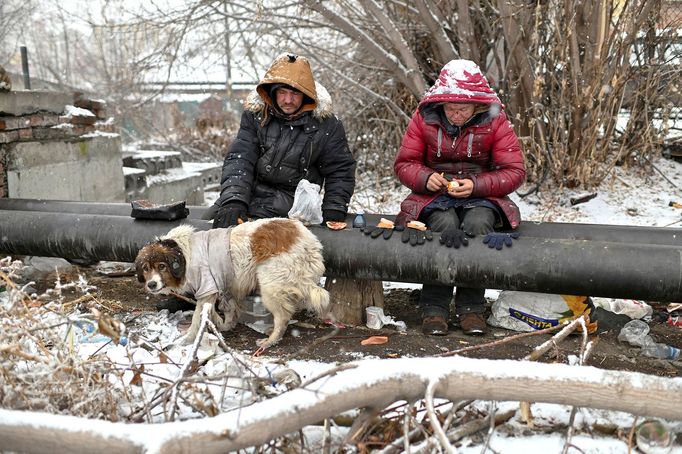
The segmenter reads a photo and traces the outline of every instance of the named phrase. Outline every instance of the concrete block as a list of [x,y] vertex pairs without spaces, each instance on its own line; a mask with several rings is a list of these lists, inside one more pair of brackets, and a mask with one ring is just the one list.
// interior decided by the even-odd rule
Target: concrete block
[[49,91],[30,90],[28,91],[22,91],[0,92],[0,114],[19,116],[45,111],[57,114],[63,113],[66,105],[72,104],[73,99],[72,95],[64,93]]
[[47,141],[56,141],[63,140],[72,136],[76,135],[73,125],[67,124],[69,125],[60,125],[60,127],[48,127],[44,128],[38,127],[34,128],[33,134],[34,140]]
[[119,202],[125,201],[124,178],[121,164],[120,137],[105,137],[99,136],[86,139],[67,141],[41,142],[17,142],[8,154],[7,165],[7,192],[9,197],[26,198],[39,198],[86,201]]
[[171,151],[139,150],[132,153],[126,153],[123,157],[123,162],[125,166],[143,169],[150,175],[158,174],[166,170],[173,169],[179,169],[183,167],[180,152]]
[[175,168],[167,170],[157,175],[148,175],[146,181],[146,186],[141,188],[134,192],[128,192],[127,199],[129,201],[140,199],[146,199],[154,203],[160,204],[164,204],[176,202],[185,200],[188,205],[202,205],[204,202],[204,194],[201,175],[197,173],[187,173],[182,169]]

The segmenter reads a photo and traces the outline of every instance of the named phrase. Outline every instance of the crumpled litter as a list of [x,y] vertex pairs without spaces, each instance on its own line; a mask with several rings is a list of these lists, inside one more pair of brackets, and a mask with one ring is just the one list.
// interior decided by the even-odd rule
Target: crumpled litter
[[393,317],[385,315],[383,311],[383,308],[375,306],[368,306],[366,309],[366,326],[371,329],[379,329],[386,325],[394,325],[398,331],[402,332],[406,331],[406,324],[402,321],[396,321]]

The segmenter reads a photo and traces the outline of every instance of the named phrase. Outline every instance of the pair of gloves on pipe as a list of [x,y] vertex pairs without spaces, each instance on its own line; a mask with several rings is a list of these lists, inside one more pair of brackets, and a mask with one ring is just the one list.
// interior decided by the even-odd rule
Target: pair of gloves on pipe
[[[429,229],[423,231],[417,229],[398,226],[392,229],[375,226],[363,229],[364,233],[374,239],[381,237],[387,240],[393,235],[393,230],[401,232],[401,242],[408,243],[412,246],[421,245],[428,241],[433,241],[433,232]],[[469,242],[468,238],[476,236],[454,227],[449,227],[440,233],[439,243],[449,248],[453,247],[457,249],[461,246],[468,246]],[[500,251],[504,246],[511,247],[514,239],[518,239],[520,235],[516,232],[510,233],[491,232],[485,235],[482,242],[490,247]]]

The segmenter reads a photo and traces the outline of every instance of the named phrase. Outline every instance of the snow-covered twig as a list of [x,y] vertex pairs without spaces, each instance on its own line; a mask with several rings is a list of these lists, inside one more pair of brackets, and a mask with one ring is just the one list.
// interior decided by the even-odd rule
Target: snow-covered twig
[[493,347],[512,342],[522,338],[536,336],[553,332],[559,330],[563,325],[558,325],[549,328],[508,336],[496,341],[484,343],[453,350],[437,355],[444,357],[457,355],[485,348]]
[[445,452],[453,454],[457,452],[456,448],[450,444],[434,410],[434,406],[433,403],[435,390],[439,383],[438,379],[433,379],[428,382],[424,399],[430,424],[439,442],[441,447]]
[[206,330],[207,323],[209,319],[212,308],[211,304],[205,304],[202,306],[201,319],[199,329],[191,349],[187,360],[183,365],[180,371],[178,379],[171,385],[170,404],[171,405],[169,417],[170,422],[174,420],[176,411],[179,386],[187,375],[189,375],[191,368],[197,363],[197,354],[199,346]]

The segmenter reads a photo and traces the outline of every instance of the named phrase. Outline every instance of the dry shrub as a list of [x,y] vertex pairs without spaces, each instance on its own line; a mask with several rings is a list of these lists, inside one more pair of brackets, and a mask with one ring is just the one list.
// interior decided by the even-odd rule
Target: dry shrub
[[3,259],[0,263],[0,292],[4,286],[4,292],[0,293],[0,400],[0,408],[44,412],[118,421],[120,417],[118,411],[119,401],[126,398],[120,387],[112,386],[108,379],[122,374],[118,367],[105,357],[94,356],[86,360],[79,358],[73,351],[73,337],[64,335],[65,327],[70,323],[68,318],[61,310],[59,303],[44,303],[30,296],[13,282],[22,263]]
[[206,112],[199,116],[195,121],[194,127],[186,127],[180,118],[174,118],[174,133],[164,138],[177,150],[182,152],[183,160],[203,162],[222,161],[235,137],[239,127],[239,117],[235,112],[229,111],[221,112]]
[[670,65],[662,55],[670,53],[671,29],[660,28],[659,2],[627,2],[619,9],[595,2],[569,1],[561,8],[553,2],[533,7],[534,32],[527,43],[533,74],[532,95],[526,106],[516,104],[519,120],[525,118],[525,148],[530,180],[540,183],[547,177],[553,184],[572,188],[597,186],[610,174],[613,166],[629,163],[647,166],[651,158],[659,154],[664,132],[653,120],[669,115],[675,84],[669,83],[682,75],[679,66]]

